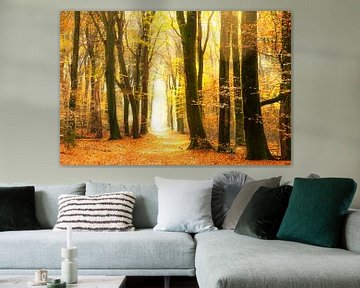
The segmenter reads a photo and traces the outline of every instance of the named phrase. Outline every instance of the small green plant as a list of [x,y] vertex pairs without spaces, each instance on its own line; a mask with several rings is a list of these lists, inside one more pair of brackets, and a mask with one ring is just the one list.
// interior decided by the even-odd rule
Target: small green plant
[[72,118],[61,121],[61,126],[60,141],[65,144],[67,149],[70,149],[75,147],[76,145],[76,140],[77,136],[75,130],[75,123],[74,119],[70,119]]
[[68,149],[73,148],[76,146],[76,134],[74,130],[69,127],[63,132],[65,132],[63,136],[63,142],[66,146]]

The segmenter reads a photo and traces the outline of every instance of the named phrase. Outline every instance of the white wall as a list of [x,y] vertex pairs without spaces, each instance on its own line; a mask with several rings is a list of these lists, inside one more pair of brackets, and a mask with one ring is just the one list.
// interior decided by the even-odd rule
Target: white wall
[[[340,176],[353,178],[360,184],[360,38],[359,34],[360,22],[360,0],[314,0],[292,1],[243,0],[239,1],[225,0],[183,0],[179,1],[161,0],[144,1],[134,0],[74,0],[70,1],[48,0],[0,0],[0,182],[72,183],[91,180],[138,182],[152,182],[155,175],[178,178],[208,178],[223,170],[235,169],[244,171],[255,178],[283,175],[285,179],[315,173],[325,176]],[[134,10],[138,9],[179,10],[199,9],[206,10],[236,9],[241,10],[264,10],[268,9],[291,10],[293,14],[293,94],[293,164],[289,167],[130,167],[60,167],[59,162],[59,11],[72,9],[95,10]],[[353,207],[360,207],[359,189]]]

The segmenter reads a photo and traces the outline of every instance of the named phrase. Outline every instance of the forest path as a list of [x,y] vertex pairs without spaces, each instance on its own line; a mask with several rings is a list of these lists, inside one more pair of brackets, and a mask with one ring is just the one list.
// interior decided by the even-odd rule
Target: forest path
[[180,150],[186,150],[189,144],[189,135],[184,134],[180,134],[170,130],[166,130],[162,132],[149,131],[148,138],[152,137],[151,145],[144,146],[142,152],[150,154],[163,153],[169,153],[176,152]]
[[134,139],[130,137],[125,137],[119,140],[93,139],[78,139],[74,148],[67,148],[64,144],[60,144],[60,164],[65,165],[122,165],[126,166],[135,165],[206,165],[208,166],[217,165],[289,165],[290,161],[251,161],[245,159],[245,148],[241,147],[236,149],[234,154],[222,153],[218,153],[214,150],[187,150],[189,143],[189,134],[179,134],[173,131],[168,130],[161,133],[155,133],[152,131],[139,139]]

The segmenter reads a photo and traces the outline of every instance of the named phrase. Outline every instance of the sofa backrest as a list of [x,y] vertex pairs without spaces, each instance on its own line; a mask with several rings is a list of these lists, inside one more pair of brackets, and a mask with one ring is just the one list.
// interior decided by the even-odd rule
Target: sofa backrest
[[158,195],[157,188],[155,184],[134,184],[114,183],[92,182],[91,181],[86,183],[86,195],[96,195],[105,193],[126,191],[130,191],[134,193],[136,198],[135,204],[133,212],[133,223],[136,229],[143,228],[153,228],[157,224],[158,204]]

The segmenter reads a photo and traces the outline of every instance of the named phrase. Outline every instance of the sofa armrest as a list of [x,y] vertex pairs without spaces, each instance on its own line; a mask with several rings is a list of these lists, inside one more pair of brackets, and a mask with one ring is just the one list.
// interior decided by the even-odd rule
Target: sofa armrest
[[347,249],[347,250],[355,252],[360,253],[360,210],[349,210],[345,220],[343,232],[343,248]]

